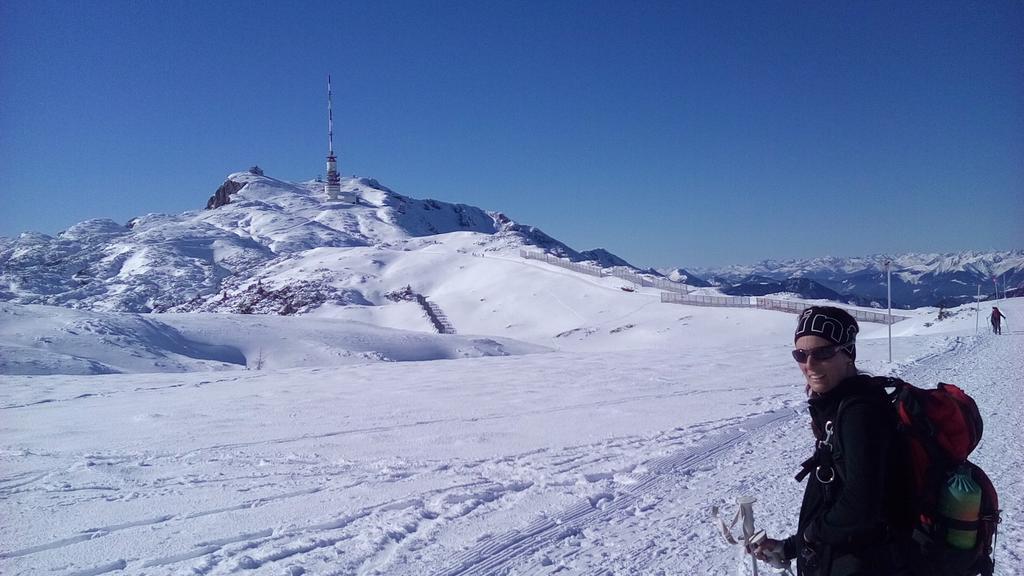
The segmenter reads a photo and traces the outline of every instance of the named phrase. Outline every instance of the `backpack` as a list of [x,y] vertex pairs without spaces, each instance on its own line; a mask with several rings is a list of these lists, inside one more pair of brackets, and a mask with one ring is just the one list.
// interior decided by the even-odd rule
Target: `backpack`
[[[983,422],[975,401],[958,387],[951,384],[941,383],[934,389],[922,389],[895,378],[886,378],[885,387],[894,389],[889,395],[898,423],[897,428],[908,466],[912,510],[914,514],[910,564],[916,573],[940,576],[991,576],[994,569],[993,546],[1000,517],[997,492],[982,468],[966,459],[979,443],[983,430]],[[940,513],[942,496],[953,476],[967,472],[981,489],[979,520],[972,522],[947,518]],[[959,549],[947,544],[948,530],[977,530],[977,540],[972,549]]]

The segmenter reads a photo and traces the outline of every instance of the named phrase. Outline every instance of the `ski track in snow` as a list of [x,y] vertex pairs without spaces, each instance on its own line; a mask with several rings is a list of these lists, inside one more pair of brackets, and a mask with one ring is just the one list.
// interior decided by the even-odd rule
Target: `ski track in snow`
[[[650,461],[647,474],[629,474],[633,484],[618,492],[609,492],[520,529],[489,540],[456,555],[446,568],[432,573],[442,576],[481,574],[545,574],[562,572],[588,574],[752,574],[747,560],[731,552],[722,553],[723,545],[711,525],[709,496],[730,505],[728,498],[754,493],[775,517],[775,526],[789,514],[789,531],[769,531],[776,537],[785,537],[794,527],[803,487],[792,482],[789,470],[750,468],[744,457],[772,452],[780,441],[788,443],[786,459],[798,464],[809,443],[797,412],[786,407],[737,425],[733,430],[711,438],[666,460],[674,463],[667,468]],[[1013,472],[1023,465],[1019,448],[1024,440],[1021,430],[1022,338],[950,338],[946,345],[895,370],[899,376],[924,388],[942,381],[961,384],[977,399],[987,425],[984,440],[971,458],[997,479],[1020,477]],[[1002,497],[1003,523],[996,550],[997,575],[1018,575],[1024,565],[1024,555],[1019,551],[1024,540],[1019,516],[1024,508],[1020,480],[1010,483],[996,483]],[[680,497],[687,487],[672,477],[710,471],[730,479],[717,484],[717,494],[700,491]],[[667,501],[682,516],[665,515],[647,522],[637,520]],[[790,494],[787,499],[764,498],[780,488]],[[992,390],[976,390],[964,382],[993,386]],[[978,382],[976,374],[991,374],[989,382]],[[1014,408],[998,408],[1001,399],[1015,399],[1007,405]],[[761,565],[761,573],[773,573],[768,567]],[[673,536],[665,537],[667,531],[677,530]],[[1013,458],[998,458],[1011,453]]]
[[[555,515],[477,546],[457,556],[453,561],[454,567],[436,572],[439,576],[451,576],[502,573],[510,562],[551,548],[553,544],[581,534],[590,526],[613,522],[616,517],[638,510],[641,503],[668,498],[675,488],[674,476],[688,474],[735,444],[793,415],[793,409],[783,408],[767,414],[748,419],[729,430],[712,437],[705,442],[667,457],[658,458],[643,464],[648,472],[627,474],[624,488],[614,492],[603,492]],[[550,565],[554,562],[546,557],[540,561],[542,565]]]
[[[275,445],[332,440],[341,435],[387,434],[437,424],[460,425],[460,419],[422,420],[398,426],[367,427],[241,443],[212,443],[177,453],[85,453],[66,470],[44,465],[56,456],[31,452],[32,468],[0,476],[0,499],[29,502],[38,515],[70,506],[96,510],[113,501],[130,505],[135,516],[72,532],[53,526],[53,539],[21,546],[9,545],[9,528],[0,533],[0,571],[6,574],[287,574],[435,574],[439,576],[498,574],[746,574],[750,566],[723,542],[711,522],[710,505],[720,503],[728,514],[737,495],[755,494],[758,523],[774,537],[785,537],[794,527],[802,488],[791,476],[811,448],[802,407],[788,405],[682,427],[647,436],[623,436],[585,445],[550,448],[451,462],[389,459],[359,462],[323,462],[305,446],[276,462],[266,450]],[[897,374],[922,387],[944,381],[961,385],[977,399],[987,422],[985,436],[973,458],[996,480],[1004,513],[996,556],[998,576],[1024,574],[1021,480],[1021,376],[1024,372],[1024,337],[1012,335],[1003,337],[958,337],[914,362],[896,367]],[[600,400],[474,417],[465,422],[613,408],[627,400]],[[163,553],[134,554],[134,538],[157,533]],[[703,391],[670,390],[663,394],[637,394],[654,403]],[[134,394],[154,393],[167,387],[135,387]],[[765,398],[751,401],[779,404],[767,389]],[[32,401],[25,409],[46,409]]]
[[[302,557],[359,538],[381,526],[382,537],[366,546],[340,573],[375,574],[377,565],[383,573],[402,567],[393,564],[410,547],[429,545],[433,536],[419,537],[415,534],[436,534],[466,515],[502,513],[502,500],[533,488],[533,482],[495,482],[481,478],[473,482],[457,484],[426,493],[386,501],[328,521],[278,528],[271,528],[196,542],[192,550],[156,557],[118,560],[94,569],[111,572],[123,563],[147,573],[177,573],[185,569],[195,573],[214,574],[256,570],[295,557]],[[670,490],[659,477],[682,473],[749,434],[752,426],[767,426],[793,411],[784,409],[754,419],[749,425],[726,421],[662,434],[655,440],[668,448],[688,441],[689,435],[716,432],[713,442],[652,460],[639,467],[627,464],[622,470],[592,473],[578,472],[609,461],[602,453],[624,447],[631,451],[650,442],[632,437],[594,446],[575,447],[553,452],[543,449],[490,461],[469,462],[453,473],[456,478],[471,476],[474,467],[486,474],[493,468],[552,468],[554,477],[571,479],[558,481],[570,486],[578,476],[585,485],[607,484],[617,477],[631,487],[623,491],[600,491],[549,522],[578,524],[573,533],[603,517],[634,504],[638,508],[654,493]],[[237,505],[155,517],[113,525],[93,527],[78,534],[25,548],[0,552],[0,560],[22,559],[110,536],[123,530],[153,527],[158,524],[185,525],[198,518],[253,510],[285,500],[322,492],[343,492],[372,481],[367,474],[346,468],[346,484],[305,489],[244,501]],[[211,482],[240,481],[244,477],[208,479],[186,475],[182,478],[161,480],[150,486],[136,486],[135,490],[200,489]],[[510,542],[502,558],[512,559],[526,547],[536,548],[559,537],[547,529],[530,540]],[[4,493],[12,496],[47,478],[47,473],[5,477]],[[141,461],[130,457],[108,457],[92,453],[88,467],[138,466]],[[148,468],[165,464],[180,466],[197,451],[176,455],[150,455],[143,458]],[[389,480],[397,483],[417,475],[452,470],[448,465],[430,464],[429,469],[394,470]],[[226,459],[224,452],[238,449],[238,445],[206,447],[201,461]],[[319,470],[297,475],[306,481],[321,482],[328,475]],[[481,573],[472,551],[463,554],[473,573]],[[51,486],[43,489],[66,493],[77,488],[68,486]],[[86,568],[82,573],[99,573]],[[362,474],[362,480],[350,481]],[[30,567],[31,561],[18,567]]]

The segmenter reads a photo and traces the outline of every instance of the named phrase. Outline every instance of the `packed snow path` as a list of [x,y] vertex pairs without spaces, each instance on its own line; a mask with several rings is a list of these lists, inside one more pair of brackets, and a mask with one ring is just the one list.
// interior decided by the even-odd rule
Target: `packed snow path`
[[[776,537],[792,531],[802,488],[791,476],[811,448],[797,371],[780,346],[612,355],[559,354],[268,372],[76,377],[5,377],[0,392],[0,572],[7,574],[513,574],[735,574],[746,567],[716,533],[708,511],[713,503],[729,508],[739,495],[755,495],[757,523]],[[1021,376],[1024,372],[1024,336],[897,339],[898,374],[922,386],[942,381],[958,383],[976,398],[986,419],[985,438],[973,458],[991,474],[1002,497],[1003,518],[997,554],[998,575],[1020,575],[1024,542],[1021,489]],[[882,373],[885,341],[865,341],[860,352],[866,368]]]
[[[620,479],[621,489],[605,494],[589,507],[585,503],[480,545],[454,559],[455,566],[440,574],[553,573],[567,568],[573,573],[600,574],[750,574],[748,558],[738,558],[717,534],[708,510],[713,502],[734,511],[736,496],[756,495],[759,524],[779,539],[794,531],[803,487],[792,479],[798,465],[811,451],[804,411],[785,408],[763,416],[750,418],[678,455],[646,464],[646,474]],[[987,424],[984,439],[971,458],[991,475],[1001,496],[1002,520],[996,551],[997,575],[1023,574],[1024,506],[1019,471],[1024,463],[1021,452],[1024,421],[1020,414],[1024,383],[1024,336],[960,338],[950,340],[948,348],[926,355],[895,373],[925,388],[942,381],[960,384],[976,399]],[[717,479],[702,478],[709,470]],[[773,573],[764,564],[760,573]],[[666,460],[673,462],[670,466],[658,465]]]

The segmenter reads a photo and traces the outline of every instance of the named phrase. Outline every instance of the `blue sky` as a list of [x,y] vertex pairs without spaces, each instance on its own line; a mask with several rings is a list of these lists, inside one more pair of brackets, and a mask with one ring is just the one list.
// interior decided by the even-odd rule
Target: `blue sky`
[[335,77],[336,146],[343,174],[374,177],[402,194],[481,206],[535,226],[579,249],[604,247],[641,266],[703,266],[795,257],[1024,248],[1024,4],[1017,2],[713,2],[595,1],[153,2],[5,0],[0,9],[0,236],[32,230],[53,234],[86,218],[108,217],[121,222],[148,212],[179,212],[200,207],[229,173],[258,164],[278,179],[305,180],[323,173],[326,148],[325,75]]

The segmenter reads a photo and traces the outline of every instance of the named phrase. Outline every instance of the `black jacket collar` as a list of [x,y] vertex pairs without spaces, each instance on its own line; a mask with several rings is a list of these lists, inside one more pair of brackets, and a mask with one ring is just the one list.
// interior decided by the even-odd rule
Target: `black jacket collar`
[[853,396],[879,393],[881,387],[874,384],[874,377],[866,374],[859,374],[844,379],[833,389],[821,395],[816,394],[812,394],[808,401],[808,405],[821,409],[836,406],[844,399]]
[[876,378],[866,374],[859,374],[843,380],[833,389],[824,394],[819,395],[815,394],[808,399],[808,407],[812,418],[815,435],[820,438],[820,431],[824,426],[824,422],[828,420],[834,420],[837,414],[840,403],[849,398],[860,397],[872,398],[880,400],[885,398],[884,388],[876,383]]

